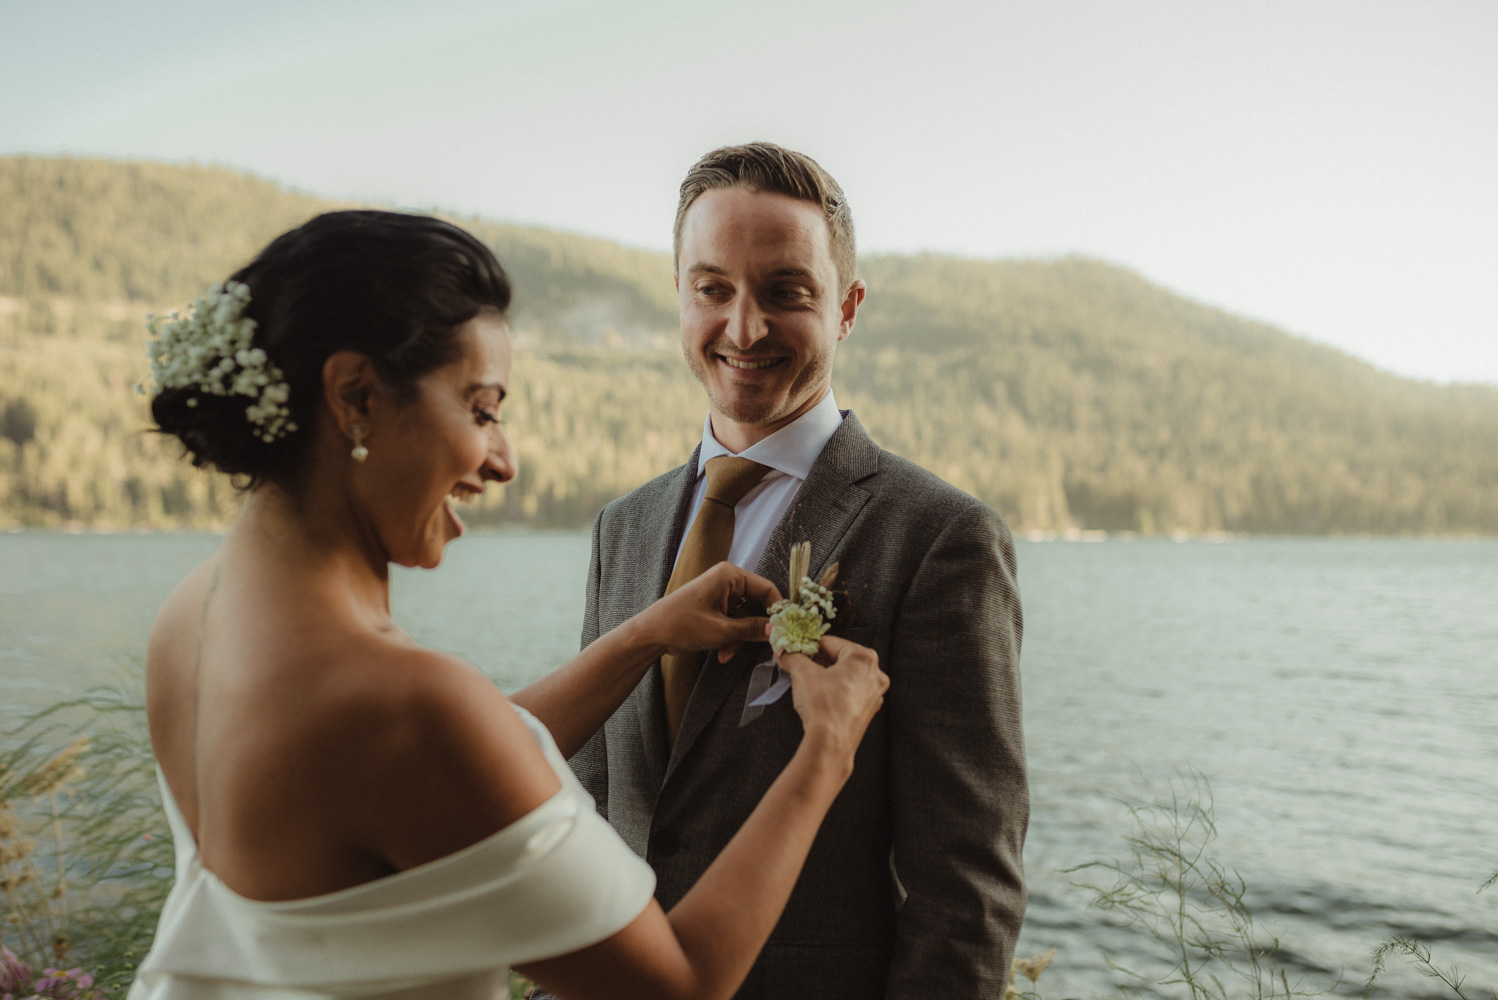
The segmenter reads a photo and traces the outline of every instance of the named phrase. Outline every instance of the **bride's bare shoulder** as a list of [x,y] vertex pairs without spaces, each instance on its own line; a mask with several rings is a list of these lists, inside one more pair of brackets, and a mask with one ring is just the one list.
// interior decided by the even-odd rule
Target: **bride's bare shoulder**
[[[196,699],[196,672],[201,659],[203,621],[218,571],[214,556],[196,568],[171,592],[156,615],[149,635],[146,665],[146,688],[148,715],[156,757],[171,778],[177,775],[179,758],[191,759]],[[183,810],[190,815],[196,810],[191,797],[187,795]]]
[[339,652],[340,666],[327,674],[319,697],[319,723],[304,730],[310,745],[304,750],[352,778],[350,790],[361,789],[345,805],[354,824],[396,868],[410,867],[449,854],[486,837],[536,808],[559,790],[560,782],[530,731],[497,687],[472,665],[448,654],[420,647],[402,638],[374,636],[348,644]]
[[171,591],[154,618],[149,640],[153,650],[159,647],[169,649],[182,641],[192,638],[204,609],[211,596],[215,580],[220,576],[218,557],[214,556],[202,563],[191,572]]

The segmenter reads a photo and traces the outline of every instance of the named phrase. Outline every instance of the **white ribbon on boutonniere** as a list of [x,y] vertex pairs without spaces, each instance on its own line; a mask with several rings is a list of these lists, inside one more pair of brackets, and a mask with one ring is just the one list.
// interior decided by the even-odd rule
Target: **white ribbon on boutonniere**
[[[775,653],[788,651],[813,656],[819,651],[821,638],[831,627],[829,622],[837,616],[830,588],[837,578],[838,564],[834,563],[826,570],[819,581],[813,581],[806,575],[810,568],[810,541],[793,545],[790,549],[787,596],[768,608],[771,627],[770,644]],[[739,723],[740,728],[759,717],[766,707],[780,700],[791,687],[791,678],[772,659],[755,666],[750,679],[746,701]]]

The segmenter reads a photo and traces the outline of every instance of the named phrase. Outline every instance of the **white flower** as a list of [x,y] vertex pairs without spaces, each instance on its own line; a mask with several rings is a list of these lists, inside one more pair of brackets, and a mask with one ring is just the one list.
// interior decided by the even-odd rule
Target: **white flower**
[[788,651],[814,656],[820,648],[820,639],[830,628],[829,621],[837,616],[829,586],[836,576],[836,566],[831,567],[819,583],[805,575],[810,567],[810,542],[792,545],[790,553],[789,595],[768,608],[771,627],[770,644],[777,653]]
[[[271,362],[263,349],[253,346],[254,321],[242,315],[251,295],[247,286],[238,282],[212,286],[204,296],[195,300],[186,319],[173,312],[168,323],[148,314],[147,327],[153,338],[147,345],[156,390],[189,388],[215,396],[244,395],[255,401],[245,409],[246,418],[258,428],[256,436],[269,443],[297,430],[288,406],[289,386],[281,370]],[[188,406],[197,406],[196,397],[188,399]]]
[[781,600],[772,608],[770,619],[771,623],[770,644],[777,653],[788,651],[811,656],[818,652],[820,638],[831,628],[815,609],[810,609]]

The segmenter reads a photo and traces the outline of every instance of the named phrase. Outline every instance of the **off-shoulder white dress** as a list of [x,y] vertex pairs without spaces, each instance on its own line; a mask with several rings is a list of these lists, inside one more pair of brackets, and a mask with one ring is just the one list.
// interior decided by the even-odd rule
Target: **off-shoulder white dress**
[[154,945],[142,964],[128,1000],[312,1000],[316,998],[380,998],[384,1000],[491,1000],[508,996],[508,967],[574,951],[612,936],[642,912],[654,892],[654,874],[597,814],[590,798],[576,780],[543,725],[517,707],[564,786],[553,798],[500,832],[453,855],[352,888],[304,900],[262,903],[237,895],[200,864],[192,835],[162,780],[162,797],[175,840],[176,880],[163,909]]

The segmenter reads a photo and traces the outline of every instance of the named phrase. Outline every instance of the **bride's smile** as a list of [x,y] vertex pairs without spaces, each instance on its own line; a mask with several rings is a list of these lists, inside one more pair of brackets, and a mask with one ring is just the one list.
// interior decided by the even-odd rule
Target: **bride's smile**
[[[398,565],[433,568],[441,562],[445,545],[462,534],[465,527],[456,507],[475,503],[491,481],[502,483],[513,478],[518,468],[498,416],[510,382],[513,353],[505,321],[495,314],[484,312],[465,323],[454,338],[462,352],[457,359],[428,373],[416,385],[414,399],[384,390],[376,383],[367,390],[367,415],[348,416],[347,421],[362,422],[361,439],[367,444],[368,456],[363,462],[349,463],[349,488],[356,498],[355,507],[367,518],[385,559]],[[356,399],[363,390],[363,369],[356,368],[346,393]]]

